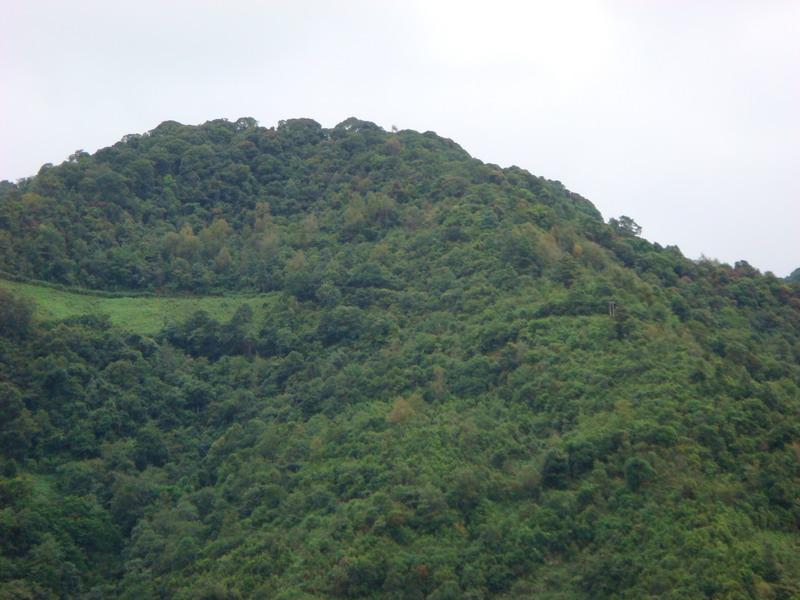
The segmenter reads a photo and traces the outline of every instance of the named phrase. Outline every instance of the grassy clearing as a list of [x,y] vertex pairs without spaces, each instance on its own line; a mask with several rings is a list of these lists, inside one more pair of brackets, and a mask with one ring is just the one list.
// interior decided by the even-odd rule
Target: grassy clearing
[[56,320],[88,314],[104,314],[109,316],[113,324],[136,333],[151,334],[158,332],[167,322],[184,320],[197,310],[204,310],[217,320],[223,321],[229,319],[240,305],[248,304],[256,311],[274,299],[274,294],[251,295],[231,294],[224,296],[198,296],[106,297],[74,293],[33,284],[16,282],[0,279],[0,286],[21,297],[31,300],[35,305],[35,316],[41,320]]

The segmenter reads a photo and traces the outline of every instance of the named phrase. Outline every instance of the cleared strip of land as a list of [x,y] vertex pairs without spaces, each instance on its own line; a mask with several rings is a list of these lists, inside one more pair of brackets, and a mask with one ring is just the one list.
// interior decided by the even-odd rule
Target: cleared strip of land
[[168,322],[184,320],[196,311],[203,310],[219,321],[228,320],[241,305],[249,304],[255,311],[274,300],[274,294],[209,296],[155,296],[107,297],[91,295],[84,292],[76,293],[49,287],[0,279],[0,288],[4,288],[21,297],[31,300],[35,305],[35,316],[41,320],[61,319],[89,314],[108,315],[113,324],[137,333],[150,334],[156,333]]

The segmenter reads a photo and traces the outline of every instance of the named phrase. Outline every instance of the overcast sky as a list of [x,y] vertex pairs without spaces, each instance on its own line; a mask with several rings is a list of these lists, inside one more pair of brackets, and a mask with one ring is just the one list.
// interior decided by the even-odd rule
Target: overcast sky
[[562,183],[591,200],[607,218],[627,214],[643,226],[646,239],[679,246],[688,257],[710,256],[731,263],[740,259],[781,276],[800,266],[800,0],[616,1],[342,1],[63,1],[28,0],[4,3],[0,52],[0,180],[34,175],[44,162],[59,163],[77,148],[92,152],[117,141],[123,134],[147,131],[166,119],[196,124],[213,118],[251,116],[267,127],[287,118],[310,117],[330,127],[352,115],[384,126],[434,131],[459,143],[475,157],[504,166],[516,165]]

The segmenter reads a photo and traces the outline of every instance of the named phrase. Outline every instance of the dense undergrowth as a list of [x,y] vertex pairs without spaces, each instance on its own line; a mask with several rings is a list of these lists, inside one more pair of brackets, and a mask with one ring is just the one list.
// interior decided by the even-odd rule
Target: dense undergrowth
[[[688,261],[678,250],[647,243],[627,217],[605,224],[590,203],[551,181],[481,163],[433,133],[389,132],[353,119],[327,131],[309,120],[289,121],[270,131],[244,119],[189,127],[170,122],[90,156],[81,154],[26,181],[0,186],[0,269],[25,277],[97,289],[151,291],[156,297],[86,299],[59,312],[72,295],[9,283],[0,294],[0,551],[0,597],[17,598],[490,598],[794,598],[800,594],[800,287],[747,266]],[[154,322],[153,307],[170,317]]]

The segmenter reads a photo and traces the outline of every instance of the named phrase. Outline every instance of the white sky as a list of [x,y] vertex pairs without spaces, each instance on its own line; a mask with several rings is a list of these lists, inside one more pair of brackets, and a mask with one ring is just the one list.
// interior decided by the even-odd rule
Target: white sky
[[514,164],[562,183],[591,200],[608,217],[628,214],[643,226],[647,239],[679,246],[691,258],[704,254],[731,263],[740,259],[783,276],[800,264],[800,1],[737,0],[493,1],[448,0],[360,1],[61,1],[25,0],[4,3],[0,47],[0,180],[33,175],[44,162],[59,163],[78,148],[93,152],[126,134],[147,131],[166,119],[196,124],[213,118],[251,116],[267,127],[289,117],[311,117],[329,127],[353,115],[382,125],[434,131],[457,142],[479,159],[507,166]]

